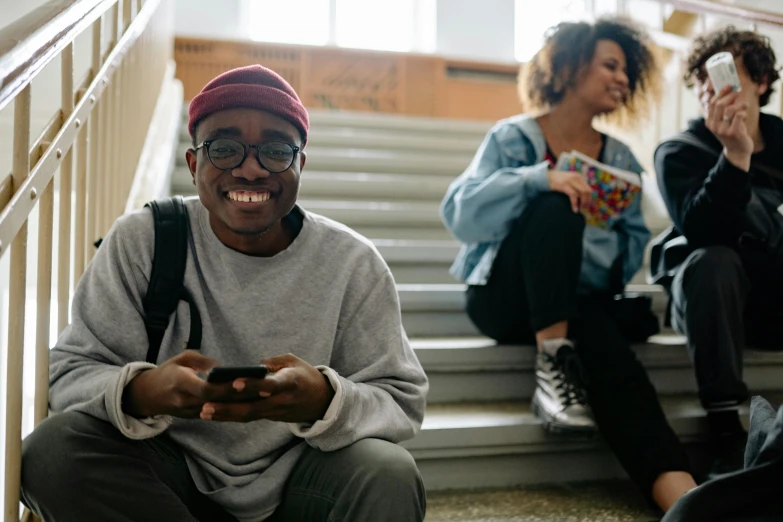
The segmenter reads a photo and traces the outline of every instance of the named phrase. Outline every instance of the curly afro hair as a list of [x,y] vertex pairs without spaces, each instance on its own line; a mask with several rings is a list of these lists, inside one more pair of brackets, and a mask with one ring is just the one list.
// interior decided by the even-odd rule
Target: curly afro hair
[[726,51],[730,52],[736,57],[741,57],[744,65],[754,83],[766,83],[768,87],[767,91],[760,96],[760,107],[767,104],[773,92],[772,84],[780,78],[779,70],[776,66],[776,58],[768,37],[746,30],[740,30],[730,25],[725,27],[712,31],[695,39],[686,61],[684,80],[688,87],[692,87],[698,81],[706,81],[707,74],[703,67],[707,60],[713,55],[719,52]]
[[519,92],[525,109],[547,109],[560,102],[568,90],[576,84],[582,71],[588,66],[594,55],[599,40],[611,40],[621,47],[626,57],[629,94],[622,110],[617,112],[616,118],[622,120],[629,116],[646,116],[654,103],[659,99],[661,91],[661,75],[657,57],[646,33],[630,20],[618,17],[600,18],[593,23],[583,22],[562,22],[546,31],[544,45],[527,64],[522,65],[519,78]]

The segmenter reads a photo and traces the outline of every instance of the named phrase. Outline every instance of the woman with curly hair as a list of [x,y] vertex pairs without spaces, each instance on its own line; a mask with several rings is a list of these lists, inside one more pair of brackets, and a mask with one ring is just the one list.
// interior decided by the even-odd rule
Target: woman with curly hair
[[[687,335],[688,348],[692,358],[702,404],[706,411],[713,460],[711,474],[718,475],[743,468],[747,435],[740,421],[738,409],[750,396],[743,378],[743,351],[746,346],[780,351],[783,334],[783,274],[783,218],[780,214],[783,202],[783,119],[760,111],[768,103],[779,74],[775,55],[768,37],[728,25],[696,38],[686,61],[685,84],[694,88],[702,107],[703,117],[690,121],[687,130],[663,142],[655,152],[655,166],[662,195],[675,227],[654,242],[669,252],[679,249],[679,256],[666,255],[664,259],[682,261],[663,267],[661,272],[676,274],[669,284],[672,298],[671,317],[673,327]],[[709,58],[722,50],[733,54],[740,85],[738,93],[727,87],[717,93],[704,67]]]
[[604,117],[635,124],[658,92],[659,69],[645,34],[628,21],[612,18],[589,23],[560,23],[547,33],[544,46],[520,73],[520,90],[529,112],[498,122],[488,133],[468,169],[452,183],[441,206],[442,219],[452,234],[464,244],[450,272],[467,285],[467,313],[481,332],[501,343],[537,343],[536,384],[532,407],[549,431],[590,434],[597,427],[643,494],[664,510],[694,485],[686,455],[661,410],[654,387],[630,347],[613,300],[641,266],[649,235],[641,211],[641,198],[636,198],[610,229],[587,226],[580,210],[594,195],[581,174],[554,169],[559,154],[576,150],[599,161],[640,175],[643,169],[625,144],[594,129],[595,120]]

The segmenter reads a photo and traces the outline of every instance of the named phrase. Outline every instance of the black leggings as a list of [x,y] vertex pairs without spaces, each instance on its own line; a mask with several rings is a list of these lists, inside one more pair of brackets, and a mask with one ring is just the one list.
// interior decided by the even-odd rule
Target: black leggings
[[597,425],[602,435],[630,477],[649,501],[653,484],[659,475],[668,471],[690,471],[688,459],[680,442],[668,424],[658,401],[657,394],[646,373],[604,305],[605,297],[577,295],[585,224],[582,215],[572,212],[568,198],[560,193],[547,193],[536,198],[516,222],[499,250],[487,286],[470,286],[467,292],[467,313],[482,333],[503,343],[534,343],[536,331],[561,321],[569,321],[568,336],[574,340],[588,381],[586,390]]

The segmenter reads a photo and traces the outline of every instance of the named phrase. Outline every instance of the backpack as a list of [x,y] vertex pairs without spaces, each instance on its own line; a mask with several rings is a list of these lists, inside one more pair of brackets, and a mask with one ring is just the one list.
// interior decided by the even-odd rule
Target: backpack
[[202,336],[202,324],[199,312],[190,294],[184,287],[184,280],[190,232],[188,214],[182,196],[175,196],[171,198],[153,201],[145,205],[153,210],[155,231],[155,242],[151,273],[147,291],[142,300],[145,326],[148,338],[148,349],[145,361],[156,364],[163,337],[169,324],[171,315],[176,312],[179,302],[184,301],[188,303],[190,311],[190,329],[186,349],[200,350]]

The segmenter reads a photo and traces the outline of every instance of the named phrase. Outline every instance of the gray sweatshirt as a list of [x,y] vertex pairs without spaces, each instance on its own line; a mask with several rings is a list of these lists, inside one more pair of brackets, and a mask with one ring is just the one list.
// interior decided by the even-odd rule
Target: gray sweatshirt
[[[336,450],[368,437],[397,442],[414,437],[422,422],[428,382],[402,327],[396,287],[387,265],[370,242],[343,225],[305,211],[302,230],[288,249],[270,258],[249,257],[222,245],[209,225],[207,211],[197,198],[186,201],[192,228],[184,283],[199,309],[203,323],[202,353],[218,360],[223,365],[252,365],[264,358],[291,352],[320,369],[337,392],[323,419],[311,424],[289,424],[264,420],[243,424],[180,419],[163,416],[138,420],[122,413],[122,390],[137,373],[153,365],[144,362],[148,345],[141,301],[147,289],[154,247],[153,215],[147,208],[118,219],[76,288],[70,326],[65,329],[51,353],[50,378],[50,406],[54,412],[78,410],[108,421],[130,439],[144,439],[166,431],[183,449],[197,488],[241,521],[259,521],[269,517],[279,503],[284,485],[305,444],[324,451]],[[180,354],[189,335],[189,309],[183,302],[164,336],[158,363]]]

